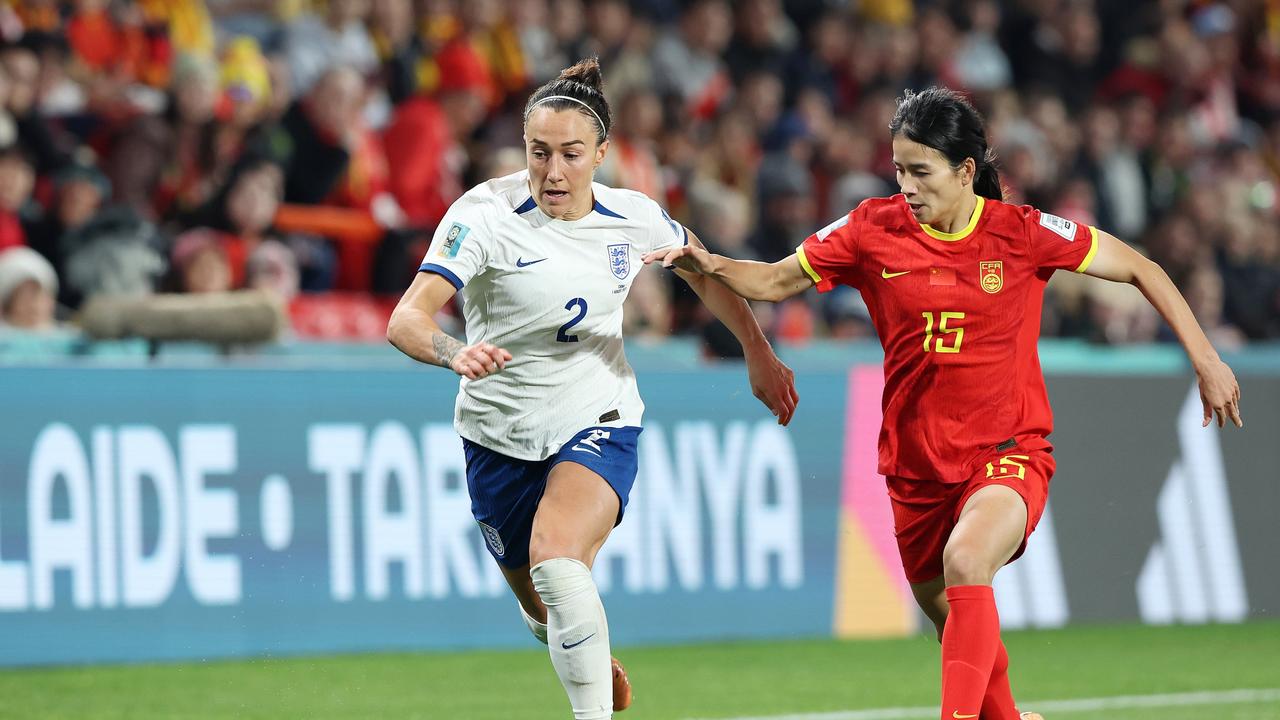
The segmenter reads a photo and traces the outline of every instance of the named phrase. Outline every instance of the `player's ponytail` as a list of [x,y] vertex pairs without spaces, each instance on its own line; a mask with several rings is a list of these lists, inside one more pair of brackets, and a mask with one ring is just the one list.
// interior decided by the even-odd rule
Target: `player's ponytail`
[[1003,187],[1000,180],[994,151],[988,148],[983,160],[977,164],[974,181],[974,190],[977,195],[990,199],[1003,200],[1004,196]]
[[1003,200],[1003,193],[994,154],[988,146],[983,119],[976,109],[964,98],[954,91],[944,88],[931,87],[918,93],[908,90],[898,102],[898,106],[890,125],[891,134],[896,137],[901,134],[913,141],[937,150],[946,158],[953,169],[958,169],[968,157],[975,161],[974,189],[976,194],[990,199]]
[[603,77],[598,59],[593,57],[582,60],[563,70],[558,77],[537,89],[530,97],[524,110],[523,118],[525,123],[535,107],[545,106],[555,110],[575,110],[587,118],[596,131],[597,145],[607,139],[613,120],[611,110],[603,92]]

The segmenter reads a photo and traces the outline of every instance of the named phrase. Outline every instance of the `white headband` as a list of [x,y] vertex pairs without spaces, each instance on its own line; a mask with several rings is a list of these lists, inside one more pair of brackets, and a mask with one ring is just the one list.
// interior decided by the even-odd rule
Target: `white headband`
[[551,95],[543,98],[530,107],[530,112],[543,103],[553,100],[566,100],[580,104],[590,112],[598,122],[603,134],[607,136],[609,130],[598,114],[586,103],[574,97],[559,95]]

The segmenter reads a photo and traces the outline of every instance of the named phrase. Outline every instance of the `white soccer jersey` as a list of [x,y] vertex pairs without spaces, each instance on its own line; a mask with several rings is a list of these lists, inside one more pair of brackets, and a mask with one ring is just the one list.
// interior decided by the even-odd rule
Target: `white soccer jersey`
[[530,194],[526,170],[475,186],[451,206],[436,231],[420,270],[443,275],[461,291],[468,344],[488,342],[508,350],[513,356],[502,372],[472,382],[462,377],[455,409],[455,427],[462,437],[505,455],[526,460],[545,460],[578,432],[592,426],[641,426],[643,408],[634,373],[624,357],[622,331],[623,303],[647,252],[687,242],[687,232],[644,194],[593,184],[594,208],[586,217],[573,221],[553,219],[539,209]]

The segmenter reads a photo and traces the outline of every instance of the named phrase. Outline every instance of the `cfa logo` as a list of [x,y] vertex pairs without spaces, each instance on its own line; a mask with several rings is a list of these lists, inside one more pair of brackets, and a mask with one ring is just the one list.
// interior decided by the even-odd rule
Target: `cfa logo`
[[1003,274],[1002,261],[980,261],[980,284],[984,291],[990,294],[998,293],[1003,288]]
[[1181,455],[1173,464],[1157,499],[1159,538],[1153,545],[1135,584],[1139,611],[1144,622],[1158,624],[1178,622],[1199,623],[1211,621],[1240,622],[1248,613],[1248,602],[1235,533],[1218,433],[1201,427],[1202,408],[1197,386],[1193,383],[1176,421]]

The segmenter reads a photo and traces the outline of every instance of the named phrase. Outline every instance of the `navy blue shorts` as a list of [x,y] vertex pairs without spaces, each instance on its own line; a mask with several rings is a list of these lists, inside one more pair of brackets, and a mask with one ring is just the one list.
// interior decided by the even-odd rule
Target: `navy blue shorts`
[[619,497],[620,505],[615,525],[621,521],[637,472],[638,459],[637,443],[642,427],[591,427],[583,430],[563,445],[555,455],[540,461],[519,460],[491,450],[463,438],[467,479],[473,514],[481,529],[489,551],[501,566],[513,569],[529,564],[529,548],[533,519],[552,468],[561,462],[570,461],[583,465],[603,477]]

